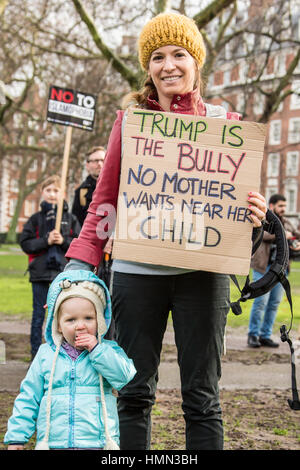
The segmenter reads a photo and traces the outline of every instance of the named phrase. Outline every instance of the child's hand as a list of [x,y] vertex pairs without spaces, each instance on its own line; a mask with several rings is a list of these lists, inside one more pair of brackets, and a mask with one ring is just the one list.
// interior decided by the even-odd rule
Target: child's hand
[[8,450],[24,450],[24,445],[20,444],[11,444],[13,445],[8,445],[7,451]]
[[64,240],[60,232],[55,229],[49,233],[48,240],[48,245],[51,245],[56,244],[60,245],[62,244]]
[[98,342],[95,336],[87,333],[78,333],[75,340],[75,347],[78,349],[86,349],[90,352],[98,343]]

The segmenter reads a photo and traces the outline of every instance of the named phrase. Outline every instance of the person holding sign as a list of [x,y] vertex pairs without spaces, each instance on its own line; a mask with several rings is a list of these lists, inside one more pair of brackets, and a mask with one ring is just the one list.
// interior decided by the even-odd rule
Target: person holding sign
[[[151,437],[151,410],[154,405],[162,341],[171,310],[181,376],[182,404],[186,426],[186,449],[191,450],[215,450],[223,448],[223,430],[218,388],[221,371],[221,359],[226,318],[229,308],[229,279],[227,275],[172,267],[172,258],[169,267],[114,259],[112,268],[114,273],[112,297],[117,340],[128,356],[134,361],[137,373],[133,380],[119,392],[120,450],[149,450]],[[194,22],[183,15],[167,13],[154,17],[142,30],[139,40],[139,61],[146,73],[144,88],[126,98],[127,105],[143,109],[229,119],[239,119],[238,113],[227,113],[223,107],[205,104],[201,96],[201,69],[205,60],[206,52],[202,37]],[[93,269],[101,260],[105,244],[114,226],[119,189],[124,111],[119,111],[110,136],[105,162],[79,238],[73,241],[66,255],[70,259],[67,269]],[[265,198],[257,192],[249,193],[250,217],[256,232],[262,232],[261,223],[267,211]]]

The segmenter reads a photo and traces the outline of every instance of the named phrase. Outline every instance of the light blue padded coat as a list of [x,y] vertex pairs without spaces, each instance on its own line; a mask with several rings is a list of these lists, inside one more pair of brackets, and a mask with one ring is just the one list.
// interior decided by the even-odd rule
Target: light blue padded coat
[[[108,434],[115,443],[119,443],[119,426],[116,402],[116,398],[112,392],[112,388],[119,390],[127,384],[134,376],[136,372],[133,363],[115,341],[106,340],[102,338],[109,327],[111,319],[111,302],[108,290],[103,282],[90,271],[80,270],[71,270],[60,273],[50,286],[47,299],[48,313],[45,331],[46,343],[41,345],[24,379],[21,384],[20,393],[15,401],[13,413],[8,422],[8,427],[4,440],[5,444],[14,443],[26,443],[37,430],[37,443],[47,441],[49,448],[104,448],[108,439]],[[101,286],[105,292],[106,304],[104,311],[106,330],[98,344],[90,353],[85,349],[75,361],[71,359],[64,349],[59,345],[53,328],[54,322],[54,311],[56,300],[62,289],[62,281],[68,279],[71,283],[85,281],[89,281]],[[55,368],[50,397],[51,413],[47,412],[47,400],[51,371],[54,362]],[[101,376],[105,400],[104,406],[101,392]],[[50,418],[47,432],[47,418]],[[56,350],[58,355],[55,360]]]

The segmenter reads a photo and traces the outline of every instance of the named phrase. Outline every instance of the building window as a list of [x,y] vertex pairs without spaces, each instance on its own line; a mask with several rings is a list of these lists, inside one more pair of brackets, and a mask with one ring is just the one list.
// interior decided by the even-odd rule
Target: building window
[[300,141],[300,118],[292,118],[289,121],[288,143],[299,143]]
[[19,113],[14,113],[13,117],[13,121],[15,126],[16,127],[18,128],[22,126],[22,115]]
[[290,108],[291,110],[300,109],[300,81],[294,81],[292,85],[292,89],[294,92],[291,96],[290,104]]
[[276,177],[279,175],[279,171],[280,157],[279,153],[270,153],[268,157],[267,172],[267,176],[270,177]]
[[270,122],[269,137],[269,144],[272,145],[276,145],[280,144],[281,140],[281,121],[279,120],[274,120]]
[[34,159],[31,164],[29,170],[30,171],[37,171],[37,159]]
[[268,204],[270,198],[273,194],[277,194],[278,192],[278,191],[277,187],[267,187],[266,189],[265,198]]
[[285,68],[285,63],[286,59],[285,55],[283,51],[278,51],[275,56],[274,59],[274,68],[277,72],[277,75],[284,76],[286,71]]
[[19,191],[19,187],[18,180],[13,178],[12,178],[10,182],[10,188],[11,192],[13,192],[18,193]]
[[226,86],[230,85],[231,81],[230,83],[230,72],[231,74],[230,70],[225,70],[224,73],[223,78],[224,82],[224,86]]
[[229,103],[226,101],[222,101],[221,105],[227,110],[225,111],[229,111]]
[[12,216],[14,215],[17,203],[17,199],[10,199],[9,204],[9,215]]
[[290,213],[294,213],[296,212],[297,194],[297,188],[291,186],[286,189],[287,208],[287,212]]
[[246,105],[245,97],[244,93],[238,93],[237,96],[236,110],[241,113],[244,113],[245,109],[245,103]]
[[30,146],[34,146],[36,142],[36,140],[34,136],[33,135],[29,135],[28,138],[28,145]]
[[298,174],[298,169],[299,153],[298,151],[294,151],[292,152],[288,152],[287,154],[286,173],[287,176],[297,176]]
[[33,200],[25,200],[24,209],[24,216],[26,217],[30,217],[31,215],[35,213],[35,201]]
[[254,96],[254,105],[253,109],[255,114],[257,115],[261,115],[263,112],[264,108],[265,100],[264,96],[258,93],[257,92]]

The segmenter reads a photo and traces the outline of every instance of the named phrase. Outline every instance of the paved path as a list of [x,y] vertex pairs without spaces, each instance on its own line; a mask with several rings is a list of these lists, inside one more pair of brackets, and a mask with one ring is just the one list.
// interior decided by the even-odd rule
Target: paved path
[[[246,365],[239,362],[224,362],[222,366],[222,377],[220,383],[220,388],[229,390],[238,389],[266,388],[287,389],[291,387],[290,370],[290,363],[279,364],[275,363],[266,363],[258,365]],[[5,364],[0,364],[0,391],[18,391],[20,382],[25,375],[29,365],[23,362],[11,361]],[[158,387],[162,389],[167,389],[180,388],[179,368],[176,362],[161,362],[159,369],[159,378]],[[247,349],[246,340],[246,334],[244,329],[230,329],[226,335],[226,346],[227,350],[243,350]],[[30,326],[27,321],[15,323],[13,329],[14,333],[22,333],[29,334]],[[12,333],[12,323],[9,321],[0,321],[0,332]],[[174,335],[172,329],[168,328],[165,334],[164,341],[165,344],[174,344]],[[283,354],[289,354],[289,349],[287,344],[280,341],[280,345],[276,352]]]
[[[258,365],[246,365],[240,362],[224,362],[222,365],[222,376],[219,384],[220,388],[229,390],[238,389],[264,388],[287,389],[291,387],[290,370],[290,363],[285,363],[281,364],[269,363]],[[167,389],[178,388],[180,387],[179,369],[177,363],[164,363],[162,362],[159,369],[159,378],[158,387]],[[244,350],[248,349],[246,342],[246,329],[231,329],[226,334],[226,350]],[[172,330],[167,330],[163,341],[168,344],[174,344],[174,336]],[[283,343],[279,340],[279,348],[275,350],[280,354],[289,354],[289,348],[287,344]],[[266,350],[269,348],[261,348]]]

